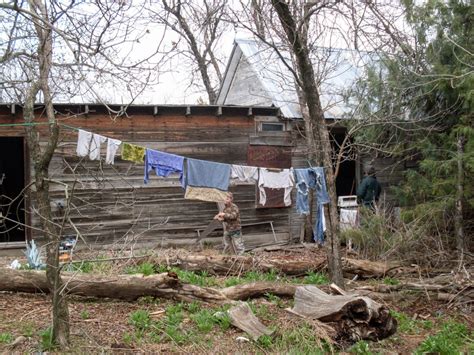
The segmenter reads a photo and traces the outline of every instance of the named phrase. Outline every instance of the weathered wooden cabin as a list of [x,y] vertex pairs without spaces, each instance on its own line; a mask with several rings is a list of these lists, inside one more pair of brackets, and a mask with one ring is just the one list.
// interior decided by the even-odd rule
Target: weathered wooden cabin
[[[296,125],[303,120],[293,75],[287,66],[292,63],[289,55],[283,50],[278,53],[272,48],[261,42],[251,39],[236,39],[229,59],[217,100],[217,104],[228,105],[252,105],[275,106],[281,109],[282,116],[291,121]],[[313,55],[315,75],[320,87],[320,99],[327,122],[330,127],[335,152],[342,143],[347,133],[345,122],[351,118],[351,105],[346,101],[345,94],[364,73],[367,66],[372,64],[373,60],[370,54],[341,49],[320,47],[316,49]],[[365,156],[360,155],[344,161],[340,167],[336,182],[336,189],[339,196],[351,195],[355,194],[356,188],[361,179],[366,166],[374,166],[377,172],[377,176],[383,187],[384,194],[383,199],[389,203],[392,199],[389,187],[398,184],[402,178],[402,173],[405,168],[404,163],[401,164],[390,157],[379,154]],[[286,60],[286,64],[282,62],[282,57]],[[274,130],[283,128],[270,127]],[[305,130],[301,124],[300,131]]]
[[[51,183],[51,197],[56,221],[61,223],[66,208],[70,208],[69,216],[72,223],[65,223],[64,235],[80,235],[79,242],[87,241],[91,245],[114,244],[118,248],[131,248],[137,243],[154,247],[177,245],[191,245],[196,242],[198,232],[206,227],[218,210],[217,204],[186,199],[177,177],[161,178],[153,174],[148,184],[144,184],[144,165],[122,160],[118,154],[113,165],[78,157],[76,153],[78,128],[145,147],[194,158],[218,162],[280,168],[301,165],[302,151],[296,142],[301,138],[292,129],[292,121],[280,117],[278,108],[261,106],[173,106],[133,105],[125,108],[115,105],[108,106],[122,115],[111,114],[106,106],[98,104],[57,104],[55,109],[61,128],[61,138],[50,167],[50,178],[58,183]],[[1,224],[0,247],[24,247],[24,240],[33,238],[41,242],[43,236],[38,227],[38,217],[35,213],[34,185],[29,185],[32,181],[32,164],[27,147],[23,123],[22,107],[18,105],[0,104],[0,168],[5,177],[2,184],[2,214],[10,219]],[[230,188],[241,211],[244,238],[248,247],[299,238],[302,224],[293,207],[284,207],[282,202],[283,194],[277,191],[268,197],[271,208],[264,208],[258,204],[255,184],[240,183]],[[215,231],[206,241],[221,242],[222,231]],[[44,120],[44,108],[39,104],[35,110],[39,121]],[[65,183],[68,187],[68,195],[72,196],[69,204],[65,199]],[[8,201],[18,196],[9,209],[5,206]],[[37,127],[42,133],[47,127],[43,125]],[[102,146],[102,156],[106,152]],[[21,195],[25,188],[25,198]]]

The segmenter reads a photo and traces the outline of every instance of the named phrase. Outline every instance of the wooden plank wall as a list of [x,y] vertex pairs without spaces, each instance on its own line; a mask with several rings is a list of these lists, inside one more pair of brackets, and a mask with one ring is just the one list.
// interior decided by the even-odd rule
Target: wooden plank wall
[[[85,239],[96,244],[108,244],[112,242],[122,245],[126,240],[128,245],[135,241],[152,245],[175,244],[196,239],[196,229],[207,225],[217,212],[217,204],[184,199],[184,193],[176,176],[164,179],[153,175],[148,186],[143,183],[144,165],[124,161],[118,155],[114,166],[76,156],[77,130],[62,129],[60,142],[50,167],[50,178],[67,183],[73,190],[70,215],[71,220]],[[249,135],[255,135],[255,122],[253,117],[244,116],[177,115],[136,115],[132,117],[112,119],[105,114],[91,114],[87,117],[60,117],[62,123],[142,146],[194,158],[233,164],[246,164]],[[241,183],[229,189],[234,193],[236,202],[241,210],[242,223],[249,223],[272,220],[279,239],[289,237],[293,208],[263,209],[255,210],[255,185]],[[61,221],[64,214],[64,186],[53,183],[51,195],[57,223]],[[270,225],[261,225],[243,228],[249,239],[252,235],[271,234]],[[12,135],[18,136],[25,135],[23,126],[12,129],[0,127],[0,136]],[[0,122],[22,122],[22,117],[13,118],[7,114],[0,114]],[[65,234],[76,235],[75,230],[66,223]],[[41,238],[41,233],[33,232],[33,238]],[[34,216],[33,224],[38,226],[38,219]],[[216,232],[215,237],[219,237],[222,232]],[[106,149],[102,146],[102,156]],[[31,203],[34,208],[34,196]]]

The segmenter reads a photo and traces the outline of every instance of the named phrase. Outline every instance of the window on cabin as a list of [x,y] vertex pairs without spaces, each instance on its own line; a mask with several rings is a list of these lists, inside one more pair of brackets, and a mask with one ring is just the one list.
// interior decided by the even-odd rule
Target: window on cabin
[[279,132],[284,131],[284,124],[282,123],[261,123],[261,128],[260,130],[264,132]]

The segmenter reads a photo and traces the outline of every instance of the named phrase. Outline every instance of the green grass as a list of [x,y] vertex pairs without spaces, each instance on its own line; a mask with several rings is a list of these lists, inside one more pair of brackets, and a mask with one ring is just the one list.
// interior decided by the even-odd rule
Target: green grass
[[363,340],[360,340],[352,346],[349,350],[349,352],[352,354],[363,355],[369,355],[373,354],[370,350],[370,346],[368,342]]
[[216,278],[212,276],[208,273],[204,271],[199,273],[197,273],[190,271],[183,270],[176,268],[172,268],[171,271],[175,272],[180,280],[186,283],[195,285],[203,287],[208,287],[217,286],[218,282]]
[[414,320],[404,313],[391,310],[390,312],[392,316],[396,319],[398,324],[397,331],[401,333],[414,334],[418,334],[425,330],[429,330],[433,328],[433,322],[429,320]]
[[211,311],[204,309],[192,315],[191,318],[195,323],[197,327],[200,332],[206,333],[210,332],[213,328],[215,323],[214,320],[213,314]]
[[467,326],[453,321],[447,321],[442,327],[440,331],[435,334],[430,336],[423,341],[415,352],[415,354],[436,353],[449,355],[452,354],[459,354],[462,347],[467,346],[472,346],[473,339],[469,339]]
[[382,280],[385,285],[399,285],[400,283],[401,282],[397,279],[388,277],[386,277]]
[[270,350],[272,352],[290,354],[322,354],[333,353],[331,346],[317,338],[314,333],[314,329],[308,324],[305,323],[298,327],[284,332],[279,336],[273,339],[273,344]]
[[138,310],[130,314],[129,319],[129,323],[134,326],[136,330],[143,331],[149,328],[151,324],[151,320],[149,312],[145,310]]
[[311,271],[307,273],[307,274],[303,279],[303,283],[306,284],[320,285],[325,284],[329,284],[330,281],[328,277],[324,274]]
[[86,310],[82,310],[84,311],[81,311],[80,315],[82,320],[89,319],[90,317],[90,315],[88,311]]
[[149,276],[156,273],[155,266],[149,262],[145,262],[138,265],[129,267],[124,270],[128,274],[142,274],[145,276]]
[[44,330],[39,332],[40,338],[40,346],[42,351],[50,351],[55,349],[56,345],[53,340],[52,328],[48,326],[48,328]]
[[13,335],[9,333],[0,333],[0,343],[11,343],[14,339]]

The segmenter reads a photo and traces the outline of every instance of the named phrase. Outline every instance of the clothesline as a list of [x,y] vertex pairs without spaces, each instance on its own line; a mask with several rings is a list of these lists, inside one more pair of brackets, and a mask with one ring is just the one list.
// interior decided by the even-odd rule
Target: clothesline
[[[266,195],[265,188],[276,189],[284,189],[284,206],[291,206],[291,191],[295,186],[297,190],[296,201],[296,208],[298,213],[308,215],[310,211],[308,193],[310,188],[316,191],[317,208],[316,219],[314,226],[314,240],[322,244],[325,227],[325,220],[322,205],[329,202],[326,187],[324,168],[318,167],[281,169],[277,171],[268,168],[233,164],[220,163],[189,158],[144,147],[87,131],[77,127],[59,123],[60,126],[79,132],[76,151],[79,157],[88,157],[92,160],[100,160],[100,151],[101,145],[107,142],[106,163],[114,165],[114,158],[120,146],[122,146],[121,159],[145,164],[144,183],[148,183],[150,171],[154,170],[158,176],[167,177],[174,173],[178,174],[187,199],[195,199],[212,202],[220,202],[226,199],[230,179],[258,183],[260,203],[264,206],[266,202]],[[51,124],[46,122],[34,123],[0,124],[0,126],[29,126]]]
[[308,194],[309,188],[316,191],[317,210],[314,231],[314,239],[321,244],[324,240],[325,220],[322,205],[329,202],[326,187],[324,168],[320,167],[314,167],[298,169],[289,168],[276,171],[267,168],[214,162],[190,158],[143,147],[83,130],[78,128],[78,134],[77,155],[83,157],[88,156],[92,160],[100,160],[100,146],[107,141],[106,163],[113,164],[115,155],[120,145],[122,146],[121,159],[144,164],[144,179],[145,185],[149,180],[149,173],[154,170],[157,176],[166,177],[174,173],[178,174],[182,186],[185,190],[185,199],[194,199],[211,202],[223,202],[228,195],[229,184],[232,179],[257,183],[259,191],[259,203],[265,207],[266,202],[266,189],[284,189],[284,206],[291,206],[291,191],[296,185],[297,191],[297,213],[308,215],[310,211]]

